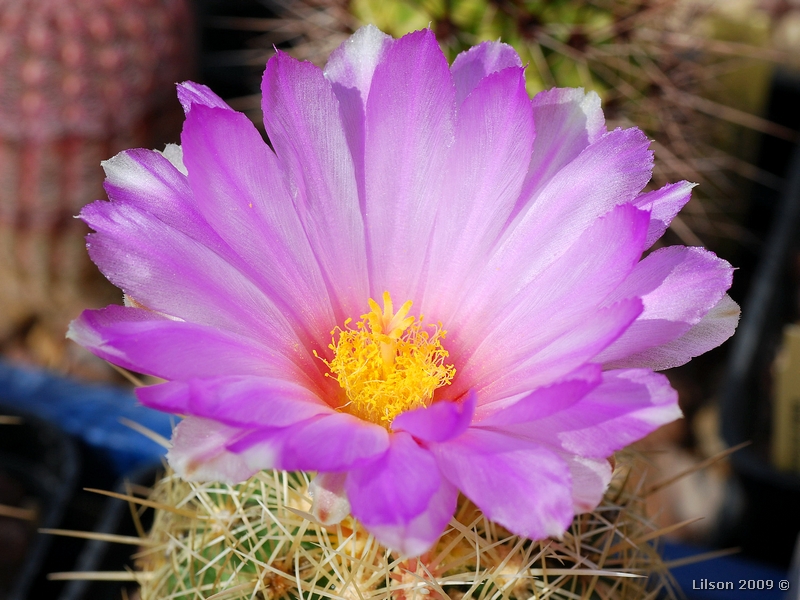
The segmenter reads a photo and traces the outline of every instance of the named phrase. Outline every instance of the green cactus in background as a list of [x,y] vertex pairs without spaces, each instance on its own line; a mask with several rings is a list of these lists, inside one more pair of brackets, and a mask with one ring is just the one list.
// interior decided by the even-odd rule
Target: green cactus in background
[[570,0],[541,0],[529,2],[508,0],[353,0],[351,9],[362,21],[375,23],[378,27],[396,36],[430,25],[434,28],[450,61],[460,52],[484,40],[501,40],[513,46],[529,66],[526,72],[529,94],[558,85],[562,87],[582,87],[603,93],[610,85],[595,74],[585,58],[584,51],[588,45],[600,47],[613,44],[625,33],[618,28],[646,9],[646,4],[635,0],[599,3]]

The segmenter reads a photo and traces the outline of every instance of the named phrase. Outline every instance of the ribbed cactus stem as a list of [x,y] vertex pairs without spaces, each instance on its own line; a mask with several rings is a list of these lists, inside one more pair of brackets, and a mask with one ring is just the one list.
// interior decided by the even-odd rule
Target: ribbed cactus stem
[[[124,149],[138,146],[153,147],[173,139],[180,127],[180,108],[174,98],[174,83],[192,75],[194,21],[189,0],[0,0],[0,280],[0,342],[8,352],[9,344],[28,341],[12,339],[34,328],[51,335],[54,347],[61,344],[67,323],[85,306],[102,304],[108,297],[96,295],[102,288],[82,245],[86,227],[73,218],[86,203],[104,197],[103,174],[98,163]],[[23,352],[27,358],[65,368],[58,356],[45,357],[39,349],[27,347]],[[172,110],[175,117],[172,132],[159,131],[153,126]]]

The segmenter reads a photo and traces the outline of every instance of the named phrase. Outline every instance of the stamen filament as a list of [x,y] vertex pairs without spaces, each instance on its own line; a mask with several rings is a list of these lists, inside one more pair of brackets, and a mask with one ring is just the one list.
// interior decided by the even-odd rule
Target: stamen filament
[[323,360],[330,369],[328,376],[335,377],[349,399],[339,409],[359,417],[388,427],[397,415],[408,410],[429,405],[437,388],[451,383],[456,368],[444,362],[449,355],[441,343],[447,333],[438,325],[426,325],[433,330],[429,333],[423,330],[423,317],[408,316],[412,306],[412,301],[405,302],[395,314],[390,293],[383,292],[383,310],[373,299],[369,299],[370,312],[361,316],[354,329],[350,327],[351,319],[344,321],[344,329],[337,327],[330,333],[335,337],[329,347],[333,352],[333,360]]

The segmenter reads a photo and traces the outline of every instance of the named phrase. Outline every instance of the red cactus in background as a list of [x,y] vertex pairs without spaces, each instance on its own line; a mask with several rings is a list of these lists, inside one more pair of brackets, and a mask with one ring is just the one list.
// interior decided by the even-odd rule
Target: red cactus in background
[[[67,322],[80,305],[104,301],[91,283],[93,270],[83,255],[83,227],[72,218],[84,204],[103,195],[100,161],[131,145],[160,144],[177,134],[181,112],[174,98],[174,83],[192,75],[194,23],[187,0],[0,0],[0,282],[0,342],[6,352],[22,347],[27,357],[56,366],[67,367],[60,342]],[[177,111],[174,133],[169,131],[172,111]]]

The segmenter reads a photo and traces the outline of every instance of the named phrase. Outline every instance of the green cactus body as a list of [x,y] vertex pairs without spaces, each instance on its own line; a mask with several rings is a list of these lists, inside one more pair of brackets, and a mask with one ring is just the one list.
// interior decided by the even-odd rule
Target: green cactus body
[[[138,557],[136,577],[141,585],[141,600],[188,599],[220,600],[285,599],[401,599],[502,598],[511,600],[544,597],[556,599],[637,598],[660,590],[673,598],[668,576],[655,548],[651,543],[629,544],[625,541],[650,536],[655,528],[644,516],[643,500],[623,486],[630,468],[622,467],[606,501],[595,512],[578,516],[562,540],[533,541],[515,536],[485,518],[473,504],[461,497],[456,515],[435,547],[418,559],[406,560],[389,552],[350,517],[335,526],[322,526],[310,516],[309,475],[265,470],[240,485],[188,483],[169,473],[156,485],[149,499],[159,505],[151,531]],[[652,574],[649,579],[637,573]]]

